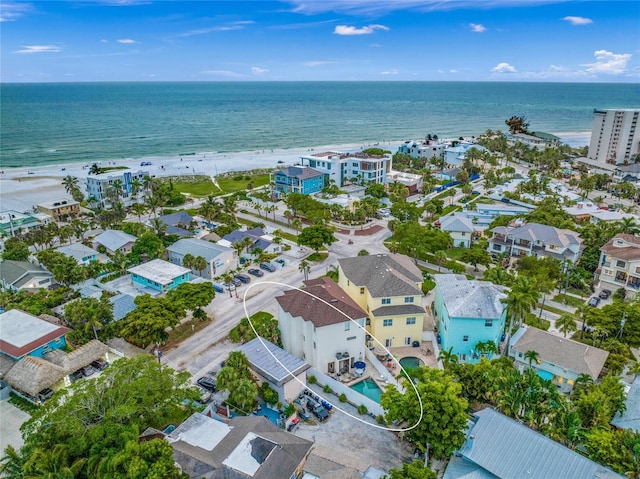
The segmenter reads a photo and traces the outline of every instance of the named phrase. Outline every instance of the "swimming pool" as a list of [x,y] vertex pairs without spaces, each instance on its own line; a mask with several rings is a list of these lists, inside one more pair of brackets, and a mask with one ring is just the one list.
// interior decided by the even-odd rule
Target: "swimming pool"
[[380,403],[380,396],[383,392],[376,382],[371,378],[367,378],[357,383],[356,383],[349,387],[354,390],[377,403]]
[[422,360],[416,357],[408,356],[410,357],[405,357],[399,360],[400,365],[406,370],[408,371],[412,369],[422,366],[426,365],[425,364]]

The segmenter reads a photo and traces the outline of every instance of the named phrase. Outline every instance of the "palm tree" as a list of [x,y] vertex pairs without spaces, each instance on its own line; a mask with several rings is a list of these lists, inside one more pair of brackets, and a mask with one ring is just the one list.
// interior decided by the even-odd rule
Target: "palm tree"
[[193,268],[198,271],[199,271],[199,274],[202,278],[202,271],[207,268],[208,264],[208,263],[205,258],[201,256],[198,256],[194,258],[193,263]]
[[189,268],[191,271],[194,267],[195,258],[192,254],[188,253],[184,255],[182,259],[182,263],[183,267]]
[[451,347],[447,350],[441,350],[438,356],[438,361],[441,361],[445,370],[446,370],[455,365],[459,364],[459,359],[457,355],[453,353],[453,347]]
[[297,233],[298,236],[302,227],[302,221],[298,218],[294,218],[291,222],[291,226],[294,228]]
[[138,201],[138,196],[143,186],[142,182],[137,178],[134,178],[131,183],[131,197]]
[[246,253],[249,254],[249,248],[253,246],[254,244],[254,240],[248,236],[247,236],[242,239],[240,243],[243,248],[244,248]]
[[136,203],[132,206],[132,210],[134,214],[138,216],[139,220],[140,223],[141,221],[141,216],[146,213],[147,209],[147,207],[142,203]]
[[287,210],[284,211],[284,216],[286,217],[287,221],[287,226],[290,227],[291,225],[291,211],[287,209]]
[[307,261],[303,259],[300,263],[299,266],[299,271],[303,273],[304,275],[304,280],[307,281],[308,279],[308,275],[310,271],[311,267]]
[[228,285],[229,285],[229,293],[230,297],[233,297],[232,290],[233,289],[235,289],[235,284],[234,286],[232,282],[233,276],[229,273],[225,273],[222,277],[224,282]]
[[489,267],[484,271],[483,275],[483,279],[492,283],[502,285],[507,285],[512,284],[515,278],[514,275],[505,269],[500,267]]
[[90,174],[96,174],[94,175],[100,174],[102,170],[101,169],[98,165],[97,163],[93,163],[90,168],[89,173]]
[[255,407],[257,403],[258,389],[255,383],[249,379],[243,378],[235,384],[229,395],[229,402],[243,411],[248,412],[252,411]]
[[70,175],[68,175],[63,179],[62,184],[64,187],[66,192],[70,194],[75,190],[79,188],[78,183],[79,181],[77,177],[74,177]]
[[70,465],[66,446],[58,444],[51,449],[37,449],[25,462],[24,467],[25,477],[36,477],[44,479],[71,479],[78,477],[86,462],[85,458],[77,459]]
[[26,458],[20,454],[20,450],[16,450],[12,445],[9,445],[5,448],[3,457],[0,460],[0,475],[5,478],[10,479],[21,479],[25,478],[24,463]]
[[438,266],[438,272],[442,271],[441,270],[441,267],[446,263],[447,259],[447,255],[445,251],[443,250],[439,250],[434,253],[434,260],[435,262]]
[[629,234],[637,234],[640,230],[634,218],[630,217],[626,217],[621,219],[618,224],[620,233]]
[[538,362],[539,358],[539,354],[536,351],[530,350],[526,352],[525,351],[524,358],[528,361],[530,368],[534,362]]
[[567,333],[573,332],[577,330],[577,323],[573,314],[564,314],[555,320],[555,325],[559,331],[563,333],[566,339]]
[[166,223],[165,223],[160,219],[156,217],[157,218],[152,218],[150,222],[150,227],[153,229],[157,236],[161,237],[165,235],[167,231],[168,227]]

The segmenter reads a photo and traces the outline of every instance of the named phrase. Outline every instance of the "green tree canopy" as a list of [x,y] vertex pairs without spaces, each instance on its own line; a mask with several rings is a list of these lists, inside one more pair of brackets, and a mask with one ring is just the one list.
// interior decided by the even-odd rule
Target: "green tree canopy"
[[389,471],[391,475],[383,477],[389,479],[437,479],[437,476],[435,472],[427,467],[425,467],[423,461],[414,461],[413,463],[407,464],[408,463],[403,464],[401,468],[394,468]]
[[[64,316],[65,320],[73,330],[73,339],[76,344],[83,344],[93,339],[98,339],[98,330],[103,330],[113,319],[113,311],[108,299],[103,293],[103,299],[98,299],[90,297],[86,298],[81,298],[66,305],[64,309]],[[100,334],[100,339],[107,340],[110,334]],[[111,328],[106,328],[107,333]]]
[[313,249],[317,252],[324,246],[328,246],[332,244],[337,240],[334,235],[332,230],[330,228],[323,225],[312,225],[302,230],[298,236],[297,241],[299,245],[307,246]]
[[134,343],[143,347],[152,344],[160,344],[166,341],[168,337],[167,329],[175,327],[185,315],[185,310],[184,305],[180,302],[171,301],[169,298],[155,298],[145,294],[135,298],[136,309],[128,313],[123,320],[118,323],[121,336]]
[[10,237],[5,241],[4,246],[4,250],[1,255],[2,260],[27,261],[29,257],[30,253],[28,246],[24,241],[18,238],[14,237]]

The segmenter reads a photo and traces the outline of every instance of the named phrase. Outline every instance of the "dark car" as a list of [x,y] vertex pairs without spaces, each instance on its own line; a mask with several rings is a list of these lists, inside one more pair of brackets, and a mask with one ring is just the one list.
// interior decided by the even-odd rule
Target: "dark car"
[[236,286],[238,286],[242,285],[243,282],[241,280],[234,276],[231,280],[231,283]]
[[89,377],[96,373],[97,371],[93,366],[89,365],[88,365],[83,368],[82,369],[83,374],[85,377]]
[[216,392],[217,390],[215,379],[205,376],[203,377],[202,377],[197,380],[197,384],[208,391],[212,392]]
[[236,274],[234,277],[234,279],[236,279],[246,284],[250,282],[251,280],[250,276],[249,276],[245,274]]
[[84,377],[84,373],[83,373],[82,369],[80,369],[70,374],[70,378],[71,382],[74,382]]
[[593,307],[599,306],[598,305],[601,300],[600,299],[600,298],[593,296],[595,297],[590,298],[588,302],[589,305]]
[[607,300],[611,295],[611,291],[609,290],[604,289],[600,292],[599,297],[599,298]]
[[216,283],[213,283],[213,287],[215,291],[215,292],[219,293],[223,293],[225,291],[224,286]]
[[265,262],[261,262],[260,265],[259,265],[261,269],[271,272],[275,272],[276,270],[275,266],[272,265],[272,264]]
[[54,393],[54,391],[49,388],[46,388],[38,393],[38,399],[42,402],[44,402],[52,397]]
[[100,371],[104,370],[109,364],[106,360],[99,358],[91,363],[91,366],[97,370]]
[[262,277],[264,274],[262,270],[253,268],[248,270],[248,273],[252,275],[258,277]]
[[329,415],[328,411],[324,407],[313,400],[309,399],[307,401],[307,410],[313,413],[320,422],[322,422],[328,419]]
[[310,418],[309,414],[305,411],[301,409],[297,411],[298,416],[303,420],[307,422]]

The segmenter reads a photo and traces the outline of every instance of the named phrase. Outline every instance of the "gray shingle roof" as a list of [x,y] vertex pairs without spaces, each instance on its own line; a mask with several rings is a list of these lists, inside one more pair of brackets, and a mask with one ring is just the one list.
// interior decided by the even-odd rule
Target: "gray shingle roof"
[[176,226],[180,224],[186,226],[190,224],[193,219],[186,211],[180,211],[166,215],[160,216],[157,218],[165,224],[172,226]]
[[13,285],[19,280],[25,276],[30,277],[34,275],[44,276],[52,276],[51,273],[41,266],[25,261],[7,260],[0,262],[0,277],[6,284]]
[[127,244],[135,242],[137,239],[137,237],[119,230],[106,230],[95,238],[93,242],[104,246],[106,248],[111,251],[115,251],[121,248]]
[[471,233],[475,231],[472,220],[465,215],[458,215],[454,214],[454,215],[444,217],[440,221],[441,225],[440,228],[442,231],[459,232],[464,232]]
[[[550,244],[558,246],[566,247],[572,244],[582,245],[583,241],[576,232],[566,229],[561,229],[546,225],[534,223],[528,223],[522,226],[513,228],[508,227],[504,228],[508,234],[517,239],[521,239],[533,242],[539,241],[545,244]],[[503,233],[503,229],[494,228],[492,231],[498,233]]]
[[640,433],[640,376],[636,376],[636,377],[630,388],[625,401],[626,409],[622,414],[618,411],[615,415],[611,423],[618,428],[626,429]]
[[468,432],[468,439],[460,451],[461,455],[499,478],[508,479],[588,479],[621,478],[623,477],[590,460],[514,420],[490,408],[486,408],[474,414],[476,421]]
[[564,338],[533,327],[522,327],[513,337],[510,349],[519,352],[536,351],[540,360],[554,364],[579,374],[588,374],[595,380],[599,375],[609,354],[607,351]]
[[74,243],[76,244],[66,245],[56,248],[56,250],[78,261],[82,261],[84,258],[96,255],[99,253],[92,248],[88,247],[81,243]]
[[309,167],[297,166],[290,166],[280,170],[275,174],[281,174],[287,177],[294,178],[299,180],[303,180],[320,176],[324,176],[324,174],[314,169]]
[[235,349],[244,353],[248,360],[252,369],[276,384],[282,384],[294,379],[290,374],[297,375],[304,371],[310,367],[307,363],[291,354],[265,339],[260,337],[257,337]]
[[339,264],[346,277],[357,286],[366,286],[371,296],[375,298],[414,295],[422,295],[422,291],[417,285],[423,281],[422,275],[419,269],[408,256],[398,254],[381,254],[338,259]]
[[505,307],[502,302],[508,295],[504,292],[506,287],[494,284],[487,281],[469,280],[463,275],[449,274],[435,274],[434,280],[450,317],[461,318],[496,319],[501,317]]
[[108,299],[112,305],[113,313],[113,319],[118,320],[123,319],[128,313],[136,308],[135,301],[134,303],[135,298],[129,294],[121,293]]
[[188,238],[179,240],[172,245],[166,248],[168,252],[173,252],[182,255],[190,254],[196,257],[200,256],[209,262],[223,253],[233,251],[233,249],[204,240],[192,238]]
[[414,304],[403,304],[401,305],[383,306],[372,311],[372,314],[377,317],[386,316],[409,315],[407,314],[425,315],[425,310],[421,307]]

